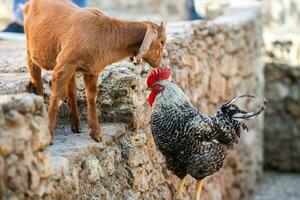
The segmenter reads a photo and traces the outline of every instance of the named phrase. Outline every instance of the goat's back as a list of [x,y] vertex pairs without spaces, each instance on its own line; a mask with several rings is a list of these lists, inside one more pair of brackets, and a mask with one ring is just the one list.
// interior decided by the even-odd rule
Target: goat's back
[[[87,40],[92,37],[87,37],[88,35],[92,35],[95,30],[94,24],[98,21],[102,14],[99,10],[96,14],[88,9],[81,8],[72,3],[67,0],[31,0],[25,9],[26,13],[24,24],[25,28],[27,44],[27,52],[33,61],[39,66],[51,71],[62,56],[62,60],[68,58],[72,62],[76,60],[83,60],[82,56],[87,49],[93,49],[94,42],[88,42]],[[89,60],[93,60],[90,56]]]

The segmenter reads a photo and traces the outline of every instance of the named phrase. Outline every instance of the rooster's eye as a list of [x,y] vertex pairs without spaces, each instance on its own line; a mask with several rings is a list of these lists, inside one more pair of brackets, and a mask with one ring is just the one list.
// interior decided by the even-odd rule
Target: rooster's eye
[[158,84],[156,84],[152,86],[152,90],[158,93],[162,91],[163,89],[164,91],[164,87]]

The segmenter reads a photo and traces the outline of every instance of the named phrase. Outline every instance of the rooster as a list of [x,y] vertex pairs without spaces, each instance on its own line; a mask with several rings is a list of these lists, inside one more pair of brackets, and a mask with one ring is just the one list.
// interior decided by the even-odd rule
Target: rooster
[[204,184],[204,178],[220,170],[229,149],[236,143],[238,143],[242,129],[247,129],[246,125],[241,121],[244,119],[251,119],[256,117],[266,109],[267,100],[265,100],[262,106],[255,112],[246,112],[240,109],[234,104],[238,99],[247,97],[251,98],[255,96],[245,95],[233,98],[221,106],[219,110],[213,115],[209,116],[199,112],[191,103],[189,99],[177,85],[168,80],[171,72],[169,68],[157,68],[148,76],[147,81],[148,88],[151,92],[148,98],[148,102],[152,108],[151,129],[156,146],[164,156],[167,168],[181,179],[177,194],[177,198],[182,199],[182,195],[185,179],[188,174],[198,180],[196,199],[200,200],[201,191]]

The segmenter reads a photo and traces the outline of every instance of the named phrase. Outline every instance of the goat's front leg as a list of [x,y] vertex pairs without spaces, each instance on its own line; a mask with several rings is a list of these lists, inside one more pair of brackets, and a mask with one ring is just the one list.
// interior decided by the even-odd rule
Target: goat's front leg
[[62,105],[65,98],[66,92],[66,88],[68,83],[75,73],[76,72],[74,67],[69,65],[64,65],[60,64],[55,67],[53,72],[52,81],[52,88],[51,92],[52,92],[48,111],[49,119],[49,128],[52,138],[52,144],[54,137],[54,131],[56,124],[58,110],[61,105]]
[[77,98],[76,100],[77,94],[76,79],[76,75],[75,73],[69,82],[67,87],[67,91],[68,103],[70,115],[69,115],[71,127],[72,132],[75,133],[80,133],[81,131],[81,123],[77,106]]
[[35,64],[33,62],[30,58],[29,53],[27,53],[26,61],[28,70],[30,74],[31,78],[31,79],[28,85],[27,86],[27,92],[34,93],[38,95],[43,96],[43,85],[41,75],[41,68]]
[[87,104],[88,109],[87,110],[87,115],[89,128],[91,129],[90,135],[95,141],[100,142],[101,140],[101,134],[100,127],[96,110],[96,103],[97,91],[97,87],[98,75],[86,75],[85,73],[84,78],[85,88],[86,92]]

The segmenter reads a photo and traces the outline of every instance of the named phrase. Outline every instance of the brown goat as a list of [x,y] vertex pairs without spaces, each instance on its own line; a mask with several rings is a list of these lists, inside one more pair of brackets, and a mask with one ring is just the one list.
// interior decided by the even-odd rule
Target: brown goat
[[70,112],[70,118],[71,128],[74,133],[79,133],[81,128],[79,115],[76,100],[76,71],[83,71],[88,110],[87,113],[88,125],[91,130],[90,134],[93,139],[99,142],[101,138],[100,128],[96,111],[97,82],[99,73],[108,65],[126,58],[135,58],[139,61],[143,59],[155,68],[161,64],[163,53],[163,48],[166,41],[165,29],[162,23],[160,26],[147,21],[141,22],[134,22],[122,20],[106,16],[97,9],[89,8],[80,8],[67,0],[31,0],[24,8],[25,19],[24,23],[26,35],[27,60],[27,64],[31,78],[30,87],[32,91],[39,95],[43,95],[43,88],[41,76],[41,68],[48,70],[53,70],[52,85],[52,93],[50,103],[48,110],[49,118],[49,129],[53,138],[57,115],[59,107],[67,95]]

